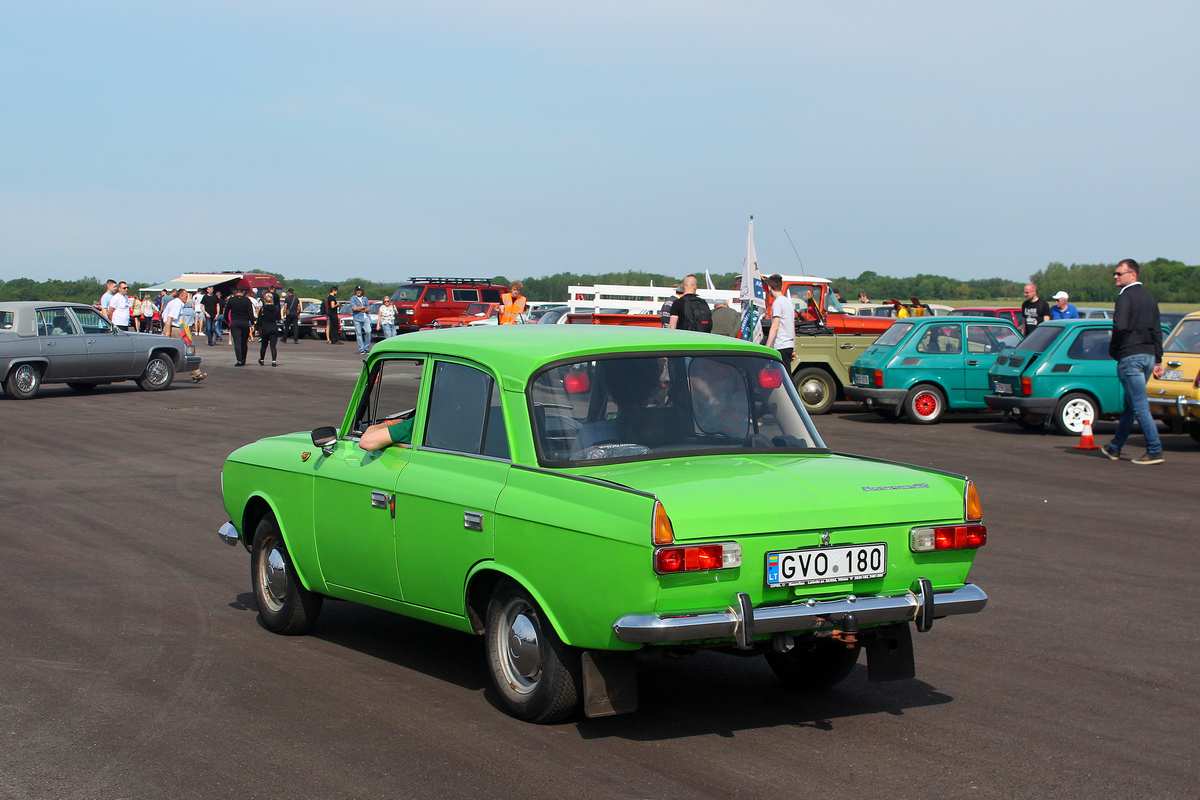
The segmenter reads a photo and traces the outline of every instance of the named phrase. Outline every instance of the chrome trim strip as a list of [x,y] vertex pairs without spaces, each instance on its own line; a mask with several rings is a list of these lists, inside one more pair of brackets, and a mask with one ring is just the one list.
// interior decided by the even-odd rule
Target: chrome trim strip
[[1200,400],[1187,398],[1184,394],[1173,398],[1161,397],[1151,397],[1147,398],[1149,404],[1153,405],[1176,406],[1183,405],[1189,407],[1195,407],[1200,406]]
[[240,536],[236,528],[231,521],[227,521],[218,529],[218,535],[222,542],[231,546],[235,546],[240,543]]
[[[915,619],[919,608],[919,599],[907,593],[896,597],[862,597],[823,602],[809,601],[783,606],[763,607],[751,610],[749,625],[743,626],[737,603],[724,611],[690,616],[661,616],[653,614],[632,614],[621,617],[612,626],[617,640],[629,643],[668,643],[692,640],[734,637],[741,626],[757,633],[769,633],[802,631],[837,627],[849,612],[856,616],[860,625],[911,620]],[[933,618],[981,612],[987,602],[987,595],[973,583],[951,592],[934,594]]]

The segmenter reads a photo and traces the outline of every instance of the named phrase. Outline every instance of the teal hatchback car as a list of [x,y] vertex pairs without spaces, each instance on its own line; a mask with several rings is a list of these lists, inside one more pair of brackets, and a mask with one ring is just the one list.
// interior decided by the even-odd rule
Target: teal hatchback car
[[1108,349],[1112,333],[1112,319],[1089,318],[1076,320],[1053,320],[1039,325],[1024,341],[998,358],[989,375],[993,392],[986,397],[988,408],[1011,411],[1015,422],[1028,429],[1035,430],[1051,426],[1062,435],[1079,436],[1086,420],[1116,419],[1123,409],[1123,391],[1116,372],[1117,362],[1109,356]]
[[920,318],[897,321],[874,342],[853,364],[850,371],[851,385],[846,388],[847,398],[860,402],[885,417],[904,416],[914,423],[929,424],[939,421],[947,410],[983,410],[987,408],[984,397],[992,390],[988,372],[1001,352],[1018,344],[1022,338],[1015,326],[1006,320],[949,316]]

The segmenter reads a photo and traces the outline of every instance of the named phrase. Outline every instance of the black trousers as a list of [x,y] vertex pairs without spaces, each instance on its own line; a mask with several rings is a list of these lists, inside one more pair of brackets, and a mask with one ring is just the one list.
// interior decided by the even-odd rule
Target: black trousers
[[261,340],[259,361],[263,361],[269,344],[272,362],[277,361],[277,355],[276,348],[279,335],[278,327],[273,324],[260,328],[260,334]]
[[298,317],[294,316],[288,316],[285,321],[285,325],[283,330],[282,339],[285,340],[289,337],[289,332],[294,343],[298,343]]
[[235,354],[235,358],[238,363],[246,363],[250,325],[248,321],[244,320],[236,320],[231,322],[230,330],[233,340],[233,345]]
[[340,318],[335,315],[327,318],[328,341],[331,342],[341,341]]

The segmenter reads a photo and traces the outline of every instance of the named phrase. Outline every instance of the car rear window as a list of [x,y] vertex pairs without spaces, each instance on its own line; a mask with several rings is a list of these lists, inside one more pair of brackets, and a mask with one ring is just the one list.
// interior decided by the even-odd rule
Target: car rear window
[[1035,328],[1015,349],[1037,352],[1045,352],[1063,332],[1064,328],[1059,326],[1046,326],[1042,325]]
[[1112,328],[1106,327],[1104,328],[1091,328],[1080,331],[1068,350],[1068,356],[1073,359],[1082,360],[1109,360],[1109,348],[1112,332]]
[[892,347],[899,343],[914,326],[914,323],[896,322],[885,331],[873,344],[885,347]]
[[1200,352],[1200,319],[1185,319],[1177,325],[1163,346],[1164,351],[1191,353]]

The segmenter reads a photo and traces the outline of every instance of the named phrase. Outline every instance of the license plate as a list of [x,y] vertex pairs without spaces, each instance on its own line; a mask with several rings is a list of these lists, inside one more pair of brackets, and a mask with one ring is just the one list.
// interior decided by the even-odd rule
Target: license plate
[[865,386],[870,384],[869,376],[862,374],[853,374],[852,377],[852,382],[856,385],[861,385]]
[[1165,370],[1163,374],[1163,380],[1184,380],[1183,374],[1182,370],[1170,369],[1172,370]]
[[768,587],[780,587],[835,583],[882,577],[886,574],[887,555],[885,542],[841,547],[828,547],[772,552],[768,553],[766,559],[766,582]]
[[1012,394],[1012,386],[1009,384],[996,381],[994,384],[994,390],[996,394]]

